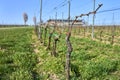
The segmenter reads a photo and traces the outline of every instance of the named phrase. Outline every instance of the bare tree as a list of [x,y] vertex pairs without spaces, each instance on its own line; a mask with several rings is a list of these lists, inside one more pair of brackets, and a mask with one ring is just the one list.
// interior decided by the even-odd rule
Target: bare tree
[[34,16],[33,19],[35,29],[36,35],[38,33],[37,28],[36,21],[37,23],[36,16]]
[[28,17],[27,13],[23,13],[24,24],[26,25],[27,20],[28,22]]
[[33,19],[34,24],[36,27],[36,16],[34,16]]

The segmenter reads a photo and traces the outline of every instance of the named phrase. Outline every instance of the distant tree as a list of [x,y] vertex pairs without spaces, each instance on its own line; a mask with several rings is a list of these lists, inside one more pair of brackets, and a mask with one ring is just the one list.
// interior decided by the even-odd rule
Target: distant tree
[[27,13],[23,13],[24,24],[26,25],[27,20],[28,22],[28,17]]
[[33,19],[34,25],[36,25],[36,16],[34,16]]
[[36,21],[36,16],[34,16],[33,19],[35,30],[36,34],[38,33],[37,24],[36,26],[37,19]]

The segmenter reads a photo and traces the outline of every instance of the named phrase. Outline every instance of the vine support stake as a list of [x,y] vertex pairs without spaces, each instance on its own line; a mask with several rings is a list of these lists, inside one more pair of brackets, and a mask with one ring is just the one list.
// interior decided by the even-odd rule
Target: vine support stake
[[[92,31],[92,40],[94,37],[94,30],[95,18],[95,12],[93,15],[93,20]],[[95,11],[95,0],[94,0],[93,7],[93,11]]]
[[38,37],[41,41],[42,39],[42,28],[41,30],[42,26],[41,28],[42,20],[42,0],[40,0],[40,26],[38,30]]

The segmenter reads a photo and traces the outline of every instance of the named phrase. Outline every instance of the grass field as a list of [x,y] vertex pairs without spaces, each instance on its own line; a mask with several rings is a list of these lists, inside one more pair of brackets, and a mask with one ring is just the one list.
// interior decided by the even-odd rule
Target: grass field
[[[64,80],[66,79],[65,72],[65,64],[66,58],[65,56],[67,52],[66,44],[65,39],[65,34],[62,34],[62,35],[57,45],[57,52],[58,56],[57,57],[51,56],[51,50],[46,50],[46,46],[40,43],[40,42],[34,32],[34,28],[15,28],[11,29],[0,29],[0,80],[48,80]],[[81,37],[78,33],[74,33],[73,29],[73,34],[71,38],[72,45],[73,47],[73,51],[71,55],[71,80],[119,80],[120,78],[120,46],[116,45],[106,44],[99,41],[93,40],[91,38],[87,37]],[[48,45],[48,37],[49,33],[47,33],[46,45],[47,43]],[[81,34],[83,36],[82,31]]]
[[31,80],[35,77],[33,77],[34,72],[33,68],[34,68],[37,62],[37,57],[34,53],[32,44],[32,37],[31,39],[33,30],[32,28],[8,28],[2,29],[4,28],[0,29],[0,80]]

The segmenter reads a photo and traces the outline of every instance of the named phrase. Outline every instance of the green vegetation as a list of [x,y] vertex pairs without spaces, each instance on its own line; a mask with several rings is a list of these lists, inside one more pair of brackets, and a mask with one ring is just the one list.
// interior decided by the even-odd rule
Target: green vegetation
[[[73,51],[71,55],[71,79],[74,80],[94,80],[103,80],[107,79],[114,80],[119,80],[120,78],[120,50],[118,45],[106,44],[99,41],[94,41],[89,38],[83,38],[85,37],[79,38],[81,37],[76,37],[74,34],[73,36],[71,39],[71,40],[73,47]],[[57,57],[51,56],[51,50],[47,52],[44,46],[39,46],[39,50],[40,52],[39,56],[40,60],[40,64],[37,65],[38,73],[38,74],[42,73],[44,77],[44,80],[48,79],[49,78],[51,80],[54,78],[55,79],[65,80],[66,79],[65,72],[65,64],[66,58],[65,56],[67,52],[66,44],[65,40],[65,36],[66,35],[62,34],[57,46],[57,51],[58,55]]]
[[[58,79],[59,80],[64,80],[66,79],[65,72],[65,65],[67,49],[65,40],[65,36],[66,35],[62,34],[57,44],[57,47],[56,51],[58,55],[56,57],[52,56],[51,55],[53,43],[53,37],[55,36],[52,37],[51,48],[50,50],[46,50],[48,42],[48,36],[50,31],[47,31],[46,41],[45,43],[46,45],[41,44],[34,32],[34,29],[30,28],[18,28],[14,29],[1,29],[0,32],[0,80],[4,80],[8,79],[13,80],[54,80]],[[116,45],[106,44],[99,41],[94,41],[89,38],[79,37],[74,36],[76,35],[72,35],[71,40],[73,48],[73,51],[71,55],[71,80],[108,80],[119,80],[120,78],[120,50],[119,45]],[[35,48],[39,50],[36,54],[34,51]],[[44,35],[43,33],[43,37],[44,39]]]
[[34,73],[34,68],[37,62],[37,56],[34,54],[33,50],[33,46],[31,45],[32,41],[32,33],[33,29],[31,28],[14,28],[12,29],[0,29],[0,80],[10,80],[8,79],[13,80],[31,80],[35,77],[33,77]]

